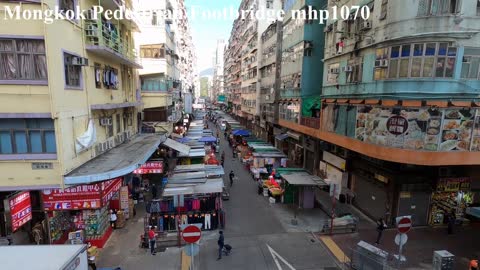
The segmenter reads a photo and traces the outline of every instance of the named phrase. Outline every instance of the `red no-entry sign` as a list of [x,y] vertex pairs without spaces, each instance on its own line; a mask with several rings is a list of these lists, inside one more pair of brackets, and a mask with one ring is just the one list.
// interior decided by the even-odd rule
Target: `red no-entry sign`
[[196,226],[191,225],[186,227],[185,228],[182,233],[182,236],[185,242],[190,243],[194,243],[198,241],[201,237],[201,229]]
[[398,232],[401,233],[406,233],[411,229],[412,223],[411,219],[408,217],[401,217],[398,221],[397,226]]

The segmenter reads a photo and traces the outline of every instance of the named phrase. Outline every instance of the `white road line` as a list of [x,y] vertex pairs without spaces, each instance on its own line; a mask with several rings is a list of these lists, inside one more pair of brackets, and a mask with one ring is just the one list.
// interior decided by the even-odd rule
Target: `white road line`
[[267,246],[277,266],[278,270],[283,270],[283,269],[280,264],[278,260],[279,259],[291,269],[289,270],[297,270],[290,264],[274,250],[267,244]]
[[409,223],[405,223],[407,224],[399,224],[398,227],[401,228],[407,227],[411,227],[411,224]]

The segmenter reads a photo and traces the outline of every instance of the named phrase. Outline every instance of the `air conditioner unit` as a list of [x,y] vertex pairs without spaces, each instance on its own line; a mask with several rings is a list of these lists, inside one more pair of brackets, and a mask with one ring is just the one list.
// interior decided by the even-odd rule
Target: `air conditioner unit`
[[370,30],[372,28],[372,24],[371,21],[367,20],[363,21],[363,22],[360,27],[360,30],[367,31],[365,30]]
[[339,69],[337,68],[332,68],[331,70],[330,68],[330,73],[333,74],[339,74]]
[[111,126],[112,124],[112,119],[110,118],[101,118],[100,121],[100,125],[103,126]]
[[87,58],[79,57],[72,57],[71,61],[71,65],[78,66],[88,66],[88,60]]
[[384,59],[379,59],[381,60],[376,60],[375,63],[375,67],[378,68],[384,68],[388,67],[388,60]]
[[109,139],[108,142],[108,149],[114,148],[115,146],[115,142],[113,138],[111,139]]
[[352,72],[353,71],[353,67],[351,66],[344,66],[346,67],[342,67],[342,70],[345,72]]

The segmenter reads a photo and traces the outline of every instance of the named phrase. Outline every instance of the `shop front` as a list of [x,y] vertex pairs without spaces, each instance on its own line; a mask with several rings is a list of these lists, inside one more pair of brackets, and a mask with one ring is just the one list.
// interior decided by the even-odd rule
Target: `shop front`
[[303,143],[304,153],[304,161],[303,163],[306,170],[311,173],[313,174],[317,171],[315,169],[318,163],[319,154],[318,156],[316,153],[316,139],[313,138],[306,135]]
[[11,245],[34,244],[44,244],[46,225],[45,216],[42,210],[40,196],[38,191],[19,191],[15,192],[10,192],[0,193],[0,206],[2,206],[3,210],[0,214],[0,245]]
[[457,221],[461,221],[466,222],[465,215],[466,210],[469,204],[473,203],[473,194],[471,191],[471,179],[467,177],[461,178],[442,178],[438,180],[435,190],[432,194],[431,199],[431,204],[429,222],[430,225],[435,226],[446,224],[448,215],[454,214]]
[[122,210],[117,211],[119,207],[117,200],[121,200],[119,192],[122,186],[122,179],[121,177],[94,184],[81,185],[64,189],[52,189],[43,191],[43,198],[44,208],[48,215],[49,219],[49,232],[50,244],[65,244],[69,239],[69,233],[74,232],[83,231],[84,240],[101,249],[110,236],[112,229],[109,222],[109,210],[113,209],[117,212],[118,220],[121,220],[124,215]]

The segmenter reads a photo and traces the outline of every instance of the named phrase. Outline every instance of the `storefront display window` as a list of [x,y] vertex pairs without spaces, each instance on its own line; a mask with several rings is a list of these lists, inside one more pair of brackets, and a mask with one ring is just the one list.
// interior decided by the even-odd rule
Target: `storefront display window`
[[455,218],[458,220],[463,220],[465,213],[466,207],[473,202],[473,193],[470,192],[470,178],[444,178],[438,180],[436,191],[432,194],[432,198],[430,220],[430,225],[440,225],[446,223],[448,214],[455,213]]

